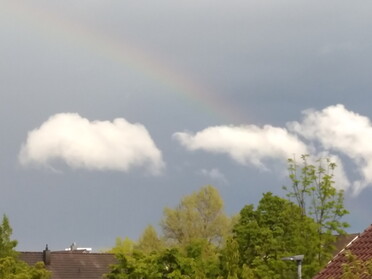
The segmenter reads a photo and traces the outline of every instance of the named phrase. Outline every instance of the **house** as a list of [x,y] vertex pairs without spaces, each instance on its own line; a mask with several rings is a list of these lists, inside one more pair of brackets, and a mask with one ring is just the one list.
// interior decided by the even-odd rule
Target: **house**
[[[368,260],[372,260],[372,224],[365,231],[358,235],[341,250],[327,265],[323,270],[316,275],[313,279],[340,279],[343,272],[343,264],[347,263],[347,259],[345,255],[346,252],[349,252],[354,255],[359,259],[364,261]],[[370,278],[370,275],[363,275],[359,278]]]
[[354,233],[350,234],[339,235],[336,237],[336,241],[334,245],[335,247],[333,254],[333,258],[334,257],[342,250],[353,240],[358,236],[359,236],[359,233]]
[[19,258],[30,265],[33,265],[38,262],[44,262],[46,267],[52,274],[52,279],[102,279],[104,274],[108,273],[110,269],[110,265],[117,263],[114,254],[106,253],[91,253],[85,249],[71,249],[64,251],[50,251],[47,246],[45,250],[40,252],[20,252]]

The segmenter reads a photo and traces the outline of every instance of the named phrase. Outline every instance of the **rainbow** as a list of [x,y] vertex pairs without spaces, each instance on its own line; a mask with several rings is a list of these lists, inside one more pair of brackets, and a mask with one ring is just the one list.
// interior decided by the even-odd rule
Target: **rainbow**
[[62,44],[67,42],[104,58],[123,65],[170,89],[173,94],[177,94],[179,98],[186,100],[190,105],[195,107],[224,121],[244,122],[244,116],[238,109],[232,106],[230,102],[215,90],[205,85],[198,82],[188,74],[172,67],[163,59],[159,59],[139,47],[112,35],[108,35],[75,21],[67,20],[57,13],[53,13],[49,10],[45,9],[37,8],[31,2],[10,0],[5,2],[5,10],[3,5],[3,12],[10,12],[12,18],[17,18],[20,23],[26,23],[48,40],[54,42],[63,40]]

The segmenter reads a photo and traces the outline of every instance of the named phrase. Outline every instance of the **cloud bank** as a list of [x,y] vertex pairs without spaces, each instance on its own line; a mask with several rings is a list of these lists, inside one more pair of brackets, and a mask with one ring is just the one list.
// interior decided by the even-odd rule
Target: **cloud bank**
[[344,106],[340,105],[330,106],[320,111],[315,111],[309,110],[303,112],[304,118],[302,122],[293,122],[288,124],[289,129],[299,134],[309,141],[314,141],[320,143],[325,150],[329,150],[333,152],[337,152],[349,157],[356,166],[361,178],[353,183],[353,188],[356,193],[360,192],[364,188],[368,185],[372,185],[372,125],[368,118],[348,110]]
[[79,168],[93,170],[110,170],[126,172],[135,167],[143,167],[149,170],[153,174],[160,174],[165,165],[162,158],[162,153],[156,146],[148,132],[144,126],[140,124],[132,124],[121,118],[114,119],[112,122],[108,121],[90,121],[77,114],[71,113],[60,113],[51,117],[38,128],[28,133],[27,141],[22,145],[19,155],[19,159],[22,165],[32,165],[32,164],[49,166],[54,160],[61,160],[67,164],[70,168]]
[[[337,164],[335,176],[336,180],[336,186],[343,189],[351,188],[354,194],[360,193],[365,187],[372,186],[372,123],[368,118],[346,109],[343,105],[334,105],[321,110],[304,110],[302,120],[287,123],[285,127],[275,127],[268,125],[261,127],[255,125],[239,126],[215,126],[207,128],[195,133],[187,132],[180,132],[173,134],[173,138],[188,150],[193,151],[201,150],[205,152],[217,154],[225,154],[238,163],[244,165],[251,165],[266,170],[266,160],[274,159],[285,160],[290,157],[310,154],[316,157],[328,157]],[[24,165],[40,165],[49,166],[56,160],[62,161],[72,168],[80,168],[94,170],[113,170],[126,172],[136,167],[142,167],[147,169],[153,174],[159,174],[165,167],[161,152],[156,146],[145,127],[140,124],[132,124],[121,118],[111,121],[90,121],[74,113],[61,113],[51,117],[38,128],[29,133],[26,141],[22,146],[19,155],[20,162]],[[211,171],[203,170],[202,174],[211,178],[227,181],[223,174],[215,169]],[[346,157],[350,161],[348,173],[356,176],[351,184],[344,168]]]
[[175,133],[173,136],[179,143],[189,150],[202,150],[213,153],[226,154],[239,163],[245,165],[252,164],[261,168],[265,168],[263,161],[264,159],[279,158],[286,158],[290,157],[294,154],[304,154],[309,152],[306,145],[298,139],[296,135],[292,135],[285,129],[267,125],[262,128],[254,125],[236,127],[232,126],[218,126],[207,128],[195,134],[184,132]]
[[[330,106],[320,111],[310,110],[303,111],[303,120],[288,123],[283,128],[266,125],[261,128],[255,125],[243,126],[221,126],[209,127],[194,134],[189,132],[177,132],[172,136],[189,151],[201,150],[211,153],[226,154],[239,164],[246,165],[250,164],[265,169],[264,159],[285,159],[294,155],[298,157],[302,154],[310,154],[317,158],[328,157],[338,165],[335,171],[336,187],[344,189],[351,188],[353,193],[357,194],[367,186],[372,186],[372,124],[368,118],[348,110],[341,104]],[[351,184],[344,168],[344,160],[348,158],[352,169],[347,170],[349,174],[357,174],[357,178]]]

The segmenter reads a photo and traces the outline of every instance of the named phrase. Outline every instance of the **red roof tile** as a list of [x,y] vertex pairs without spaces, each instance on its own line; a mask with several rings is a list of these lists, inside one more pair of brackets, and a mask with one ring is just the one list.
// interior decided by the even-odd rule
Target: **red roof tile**
[[[347,260],[344,253],[348,251],[363,261],[372,259],[372,224],[362,233],[358,236],[353,239],[348,245],[335,256],[321,272],[316,275],[313,279],[340,279],[343,271],[342,265],[347,262]],[[371,277],[367,275],[359,277],[360,279],[369,278]]]

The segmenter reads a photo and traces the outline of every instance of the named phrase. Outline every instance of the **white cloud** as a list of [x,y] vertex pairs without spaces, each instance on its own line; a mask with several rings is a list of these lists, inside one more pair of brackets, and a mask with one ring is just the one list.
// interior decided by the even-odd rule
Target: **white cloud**
[[181,144],[189,150],[202,150],[214,153],[227,154],[234,160],[243,165],[252,164],[259,167],[264,168],[263,160],[273,158],[286,158],[290,157],[294,154],[298,155],[308,153],[307,147],[294,135],[289,134],[288,130],[267,125],[261,128],[253,124],[248,126],[217,126],[207,128],[199,132],[194,135],[186,132],[179,132],[174,134],[173,137],[178,140]]
[[19,157],[20,162],[24,165],[36,164],[48,166],[54,160],[62,160],[69,166],[73,168],[81,168],[93,170],[104,170],[127,171],[134,167],[144,167],[154,174],[159,174],[165,166],[163,161],[161,152],[156,146],[148,132],[144,126],[140,124],[131,124],[122,118],[118,118],[112,121],[91,121],[76,114],[72,113],[60,113],[51,117],[38,128],[28,133],[27,141],[22,145]]
[[214,168],[210,170],[204,169],[201,170],[200,173],[205,176],[213,180],[219,181],[225,183],[223,184],[227,184],[228,182],[225,176],[219,169]]
[[[372,182],[372,144],[370,148],[368,143],[372,141],[372,126],[367,118],[346,110],[341,104],[318,111],[308,110],[304,112],[305,117],[303,122],[292,122],[287,124],[287,128],[274,127],[269,125],[259,127],[254,125],[244,126],[223,126],[209,127],[194,134],[187,132],[180,132],[173,135],[176,140],[187,149],[191,151],[200,150],[217,154],[226,154],[239,163],[245,165],[251,164],[257,167],[265,169],[264,159],[278,159],[283,161],[293,156],[298,157],[303,154],[310,154],[312,159],[321,158],[328,158],[337,165],[334,171],[335,187],[346,190],[351,188],[356,195],[362,189]],[[346,174],[343,161],[339,155],[346,155],[361,169],[362,179],[351,184]],[[298,136],[303,136],[303,142]],[[318,163],[312,160],[313,165]]]
[[348,110],[344,106],[340,105],[330,106],[320,111],[313,111],[309,110],[304,112],[304,118],[302,122],[292,122],[287,125],[293,131],[301,135],[308,140],[319,142],[324,149],[338,152],[347,156],[355,163],[359,170],[362,178],[360,180],[353,183],[353,189],[355,193],[359,193],[363,188],[372,183],[372,125],[368,118]]

